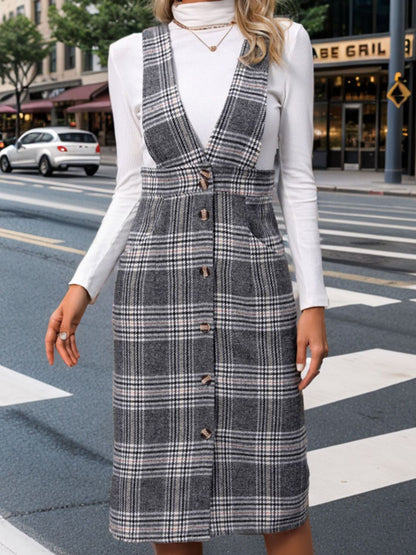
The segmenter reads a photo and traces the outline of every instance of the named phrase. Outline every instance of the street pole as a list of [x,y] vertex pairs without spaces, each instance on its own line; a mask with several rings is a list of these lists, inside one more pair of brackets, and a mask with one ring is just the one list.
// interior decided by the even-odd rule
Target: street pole
[[[388,100],[387,119],[386,156],[384,180],[387,183],[401,183],[402,175],[402,132],[403,106],[397,108],[391,100]],[[405,37],[404,33],[405,17],[405,0],[390,0],[390,50],[389,73],[389,89],[394,85],[396,72],[400,72],[403,77],[404,74],[404,41]]]

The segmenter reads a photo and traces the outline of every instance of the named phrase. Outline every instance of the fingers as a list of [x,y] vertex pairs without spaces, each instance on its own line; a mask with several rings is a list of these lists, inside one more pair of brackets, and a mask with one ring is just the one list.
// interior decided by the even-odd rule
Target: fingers
[[51,366],[54,362],[54,347],[57,335],[61,324],[62,316],[58,308],[51,316],[49,321],[48,326],[45,337],[45,345],[46,355],[49,363]]
[[314,378],[320,373],[320,369],[324,358],[328,355],[328,346],[326,342],[319,346],[315,346],[317,345],[311,347],[311,360],[310,364],[309,369],[306,375],[299,384],[298,389],[302,390],[309,385]]
[[71,367],[77,364],[79,356],[78,350],[75,348],[74,350],[75,340],[75,330],[70,330],[63,323],[56,340],[56,347],[61,357],[66,364]]
[[306,362],[307,350],[307,344],[308,344],[307,340],[299,338],[297,342],[296,364],[296,365],[298,372],[302,372],[305,367]]

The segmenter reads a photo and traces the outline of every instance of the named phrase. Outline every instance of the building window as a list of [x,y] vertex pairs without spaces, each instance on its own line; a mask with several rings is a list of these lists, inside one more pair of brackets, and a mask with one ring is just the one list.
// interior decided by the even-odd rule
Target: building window
[[36,64],[36,73],[39,75],[43,74],[43,59]]
[[35,0],[34,3],[34,21],[36,25],[40,24],[41,20],[41,0]]
[[73,46],[65,45],[65,68],[66,70],[75,68],[75,46]]
[[92,71],[93,69],[93,54],[90,50],[89,52],[83,52],[83,71]]
[[56,62],[57,60],[56,45],[54,45],[49,55],[49,72],[51,73],[56,72]]
[[49,6],[54,5],[56,5],[56,0],[49,0]]
[[25,11],[25,6],[23,5],[21,5],[16,8],[16,13],[17,15],[21,14],[24,15]]

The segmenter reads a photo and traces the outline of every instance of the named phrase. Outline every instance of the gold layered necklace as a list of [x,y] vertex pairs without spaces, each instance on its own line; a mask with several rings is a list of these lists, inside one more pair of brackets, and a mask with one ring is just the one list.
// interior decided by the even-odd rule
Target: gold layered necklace
[[[222,42],[231,30],[233,25],[236,23],[234,20],[228,23],[215,24],[206,26],[192,27],[187,26],[178,21],[175,17],[171,20],[180,27],[186,29],[190,31],[212,52],[216,51],[218,47]],[[225,26],[230,26],[230,29],[226,33],[216,45],[209,45],[200,37],[193,30],[198,30],[218,28],[227,27]]]

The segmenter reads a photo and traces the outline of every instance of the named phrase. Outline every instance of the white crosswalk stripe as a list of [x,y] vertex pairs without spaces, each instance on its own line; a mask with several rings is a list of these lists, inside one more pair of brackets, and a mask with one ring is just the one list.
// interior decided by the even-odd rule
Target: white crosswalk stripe
[[72,394],[26,375],[0,365],[0,407],[15,405],[20,403],[24,403],[56,398],[71,396]]
[[48,550],[30,537],[19,530],[2,517],[0,515],[0,555],[49,555],[54,553]]

